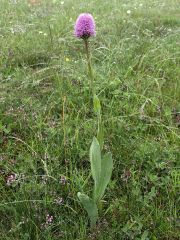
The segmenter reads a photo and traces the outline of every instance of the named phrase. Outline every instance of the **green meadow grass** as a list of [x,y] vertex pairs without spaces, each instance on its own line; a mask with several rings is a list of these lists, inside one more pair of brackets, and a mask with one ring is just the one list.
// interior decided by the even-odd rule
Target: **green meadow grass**
[[[0,240],[37,240],[41,239],[52,240],[61,239],[70,240],[105,239],[168,240],[179,239],[180,219],[178,215],[178,209],[180,174],[178,167],[180,156],[180,113],[179,44],[178,46],[180,21],[178,0],[110,0],[67,0],[43,1],[38,5],[29,5],[26,0],[13,1],[0,0],[1,13],[0,18],[0,192]],[[97,26],[97,36],[91,39],[92,62],[95,74],[95,84],[97,93],[102,105],[102,115],[105,128],[105,142],[104,151],[111,151],[114,159],[114,168],[112,178],[104,197],[98,225],[94,231],[90,233],[87,215],[77,198],[77,192],[85,192],[89,194],[93,183],[92,177],[87,181],[90,169],[89,156],[89,148],[93,137],[96,133],[97,123],[89,97],[89,84],[84,47],[82,42],[73,36],[74,21],[81,12],[90,12],[95,18]],[[10,174],[16,174],[16,181],[9,186],[6,181]],[[47,214],[54,217],[52,223],[45,225]],[[64,184],[62,176],[67,177]]]

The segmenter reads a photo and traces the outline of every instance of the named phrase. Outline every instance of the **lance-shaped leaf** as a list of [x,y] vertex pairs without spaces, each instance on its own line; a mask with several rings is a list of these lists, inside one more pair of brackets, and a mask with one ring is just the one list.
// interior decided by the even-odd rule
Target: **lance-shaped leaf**
[[97,137],[101,150],[103,149],[104,139],[104,127],[102,121],[98,128],[97,135]]
[[94,136],[93,141],[90,148],[90,154],[91,170],[92,176],[95,182],[95,188],[97,187],[100,180],[101,174],[101,153],[100,146],[97,139]]
[[77,195],[81,203],[86,211],[87,211],[89,219],[90,219],[90,222],[91,228],[95,227],[98,217],[98,211],[96,203],[90,198],[85,194],[78,192],[78,194]]
[[95,189],[95,201],[99,201],[103,196],[106,188],[110,180],[112,173],[113,166],[113,162],[111,153],[106,153],[102,159],[101,164],[101,174],[100,181]]
[[101,110],[101,106],[100,101],[96,94],[95,94],[93,98],[94,110],[95,113],[99,116],[100,116]]

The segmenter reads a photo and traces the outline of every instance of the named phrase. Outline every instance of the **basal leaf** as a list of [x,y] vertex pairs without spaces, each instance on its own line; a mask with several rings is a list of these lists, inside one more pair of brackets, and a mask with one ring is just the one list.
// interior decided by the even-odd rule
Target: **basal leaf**
[[78,194],[77,195],[80,201],[84,208],[87,212],[90,219],[91,226],[92,228],[95,227],[98,217],[98,211],[96,203],[90,198],[85,194],[78,192]]
[[102,159],[101,164],[101,175],[100,180],[95,190],[95,201],[96,201],[100,200],[103,196],[106,188],[110,180],[112,173],[113,166],[113,162],[111,153],[106,153]]

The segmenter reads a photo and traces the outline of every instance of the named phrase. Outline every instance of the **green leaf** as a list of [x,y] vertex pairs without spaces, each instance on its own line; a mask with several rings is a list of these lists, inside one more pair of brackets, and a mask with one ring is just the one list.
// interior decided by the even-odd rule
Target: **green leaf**
[[98,128],[97,134],[97,138],[100,145],[101,151],[103,149],[104,139],[104,128],[102,123],[101,123]]
[[85,194],[78,192],[78,194],[77,195],[80,201],[84,208],[87,212],[90,219],[91,228],[95,227],[98,217],[98,211],[96,203],[90,198]]
[[91,170],[92,176],[95,182],[95,188],[96,188],[100,180],[101,174],[101,153],[100,146],[97,139],[94,136],[93,141],[90,148],[90,156]]
[[101,111],[101,106],[100,101],[96,94],[95,94],[93,98],[94,110],[94,112],[98,115],[100,115]]
[[98,184],[96,189],[95,190],[95,201],[99,201],[103,196],[106,188],[110,180],[112,174],[113,166],[113,162],[111,153],[106,153],[108,154],[105,154],[101,162],[101,173],[100,182]]

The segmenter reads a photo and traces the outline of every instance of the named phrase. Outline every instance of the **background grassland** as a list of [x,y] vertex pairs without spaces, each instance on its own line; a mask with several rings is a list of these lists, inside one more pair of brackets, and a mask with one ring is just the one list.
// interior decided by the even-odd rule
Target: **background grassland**
[[[38,4],[31,4],[24,0],[18,1],[0,0],[1,13],[0,18],[0,177],[0,231],[2,240],[67,239],[139,239],[143,240],[152,239],[178,239],[180,222],[178,216],[178,190],[180,175],[177,162],[180,158],[180,100],[179,61],[179,1],[171,0],[146,1],[118,0],[105,1],[101,0],[86,0],[42,1]],[[105,127],[105,149],[112,152],[114,160],[114,169],[112,179],[104,198],[98,226],[93,234],[89,234],[87,216],[78,201],[76,195],[78,191],[90,192],[92,180],[84,185],[84,181],[88,176],[90,167],[88,153],[91,141],[96,132],[97,122],[93,112],[92,106],[89,102],[89,87],[84,50],[82,41],[75,39],[72,33],[75,20],[81,12],[91,12],[95,18],[97,25],[97,36],[91,40],[92,58],[96,81],[96,89],[102,104],[103,119]],[[17,174],[17,181],[10,186],[6,184],[7,177],[13,173]],[[52,224],[44,226],[47,213],[54,217]],[[68,181],[63,185],[59,179],[65,175]],[[56,204],[59,197],[64,199],[63,204]]]

